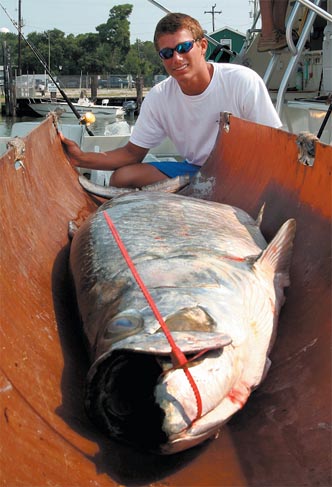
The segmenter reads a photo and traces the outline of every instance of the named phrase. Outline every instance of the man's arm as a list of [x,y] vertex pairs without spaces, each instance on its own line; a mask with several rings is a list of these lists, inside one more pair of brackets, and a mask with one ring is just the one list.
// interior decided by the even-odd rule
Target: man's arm
[[67,138],[60,132],[60,137],[66,154],[71,164],[75,166],[89,169],[108,170],[114,170],[124,166],[142,162],[149,149],[140,147],[130,142],[130,141],[124,146],[111,151],[103,152],[83,152],[75,142]]

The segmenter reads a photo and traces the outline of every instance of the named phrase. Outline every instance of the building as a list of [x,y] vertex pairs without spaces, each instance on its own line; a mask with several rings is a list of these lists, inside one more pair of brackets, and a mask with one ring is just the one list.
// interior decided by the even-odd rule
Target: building
[[[237,53],[241,51],[243,44],[246,38],[246,35],[230,27],[226,26],[209,34],[209,36],[213,38],[221,44],[233,51]],[[216,47],[209,40],[209,44],[207,52],[207,59],[223,62],[223,61],[228,62],[229,56],[221,55],[223,54],[219,52],[215,53]]]

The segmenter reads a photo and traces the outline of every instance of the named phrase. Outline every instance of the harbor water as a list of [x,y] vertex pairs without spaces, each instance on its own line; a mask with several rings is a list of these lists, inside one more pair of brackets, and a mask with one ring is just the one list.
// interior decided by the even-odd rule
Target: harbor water
[[[41,123],[44,119],[44,117],[27,117],[29,116],[18,117],[0,116],[0,137],[7,137],[11,136],[12,129],[13,125],[17,123],[28,122]],[[96,117],[96,121],[89,126],[90,131],[95,135],[103,135],[107,132],[107,128],[110,124],[110,121],[105,117]],[[69,124],[78,125],[79,123],[77,119],[74,117],[71,119],[67,119],[62,123]],[[130,120],[128,116],[125,119],[129,125],[134,124],[134,120]]]

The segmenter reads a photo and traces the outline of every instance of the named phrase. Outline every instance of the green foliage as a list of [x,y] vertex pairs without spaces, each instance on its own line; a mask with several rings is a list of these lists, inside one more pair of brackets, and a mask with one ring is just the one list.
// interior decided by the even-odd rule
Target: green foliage
[[18,39],[16,34],[10,33],[4,33],[0,32],[0,42],[1,46],[0,57],[0,65],[4,65],[5,53],[5,49],[7,53],[6,57],[10,56],[11,65],[13,66],[17,65],[18,54]]
[[135,44],[132,44],[124,62],[124,72],[130,73],[134,76],[143,75],[147,84],[152,84],[154,74],[166,74],[159,57],[155,50],[153,42],[149,41],[141,42],[138,38]]
[[[152,42],[148,41],[142,42],[138,39],[134,44],[130,45],[130,17],[133,7],[130,3],[112,7],[106,22],[96,26],[96,33],[90,33],[80,34],[76,36],[72,34],[67,35],[59,29],[53,29],[42,33],[33,32],[27,35],[26,39],[43,60],[46,65],[50,64],[50,70],[52,74],[75,75],[82,73],[96,74],[109,73],[123,74],[142,75],[146,78],[151,78],[156,74],[164,74],[164,69]],[[30,73],[39,73],[44,71],[42,65],[26,42],[22,38],[21,43],[21,66],[22,74]],[[18,35],[11,33],[0,33],[0,43],[3,47],[0,52],[0,64],[4,64],[4,45],[9,53],[12,68],[18,68]]]

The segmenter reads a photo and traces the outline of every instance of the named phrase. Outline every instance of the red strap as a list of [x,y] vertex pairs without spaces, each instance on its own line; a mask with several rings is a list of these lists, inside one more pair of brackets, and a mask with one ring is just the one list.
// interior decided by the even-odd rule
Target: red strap
[[171,347],[171,354],[172,362],[174,367],[182,367],[185,374],[191,386],[195,396],[197,405],[197,414],[194,421],[198,420],[202,414],[202,400],[197,386],[187,366],[188,362],[187,358],[177,345],[174,340],[153,299],[141,278],[133,262],[130,257],[124,244],[111,218],[106,211],[103,211],[103,215],[125,260],[135,279],[146,299],[151,309],[159,323]]

